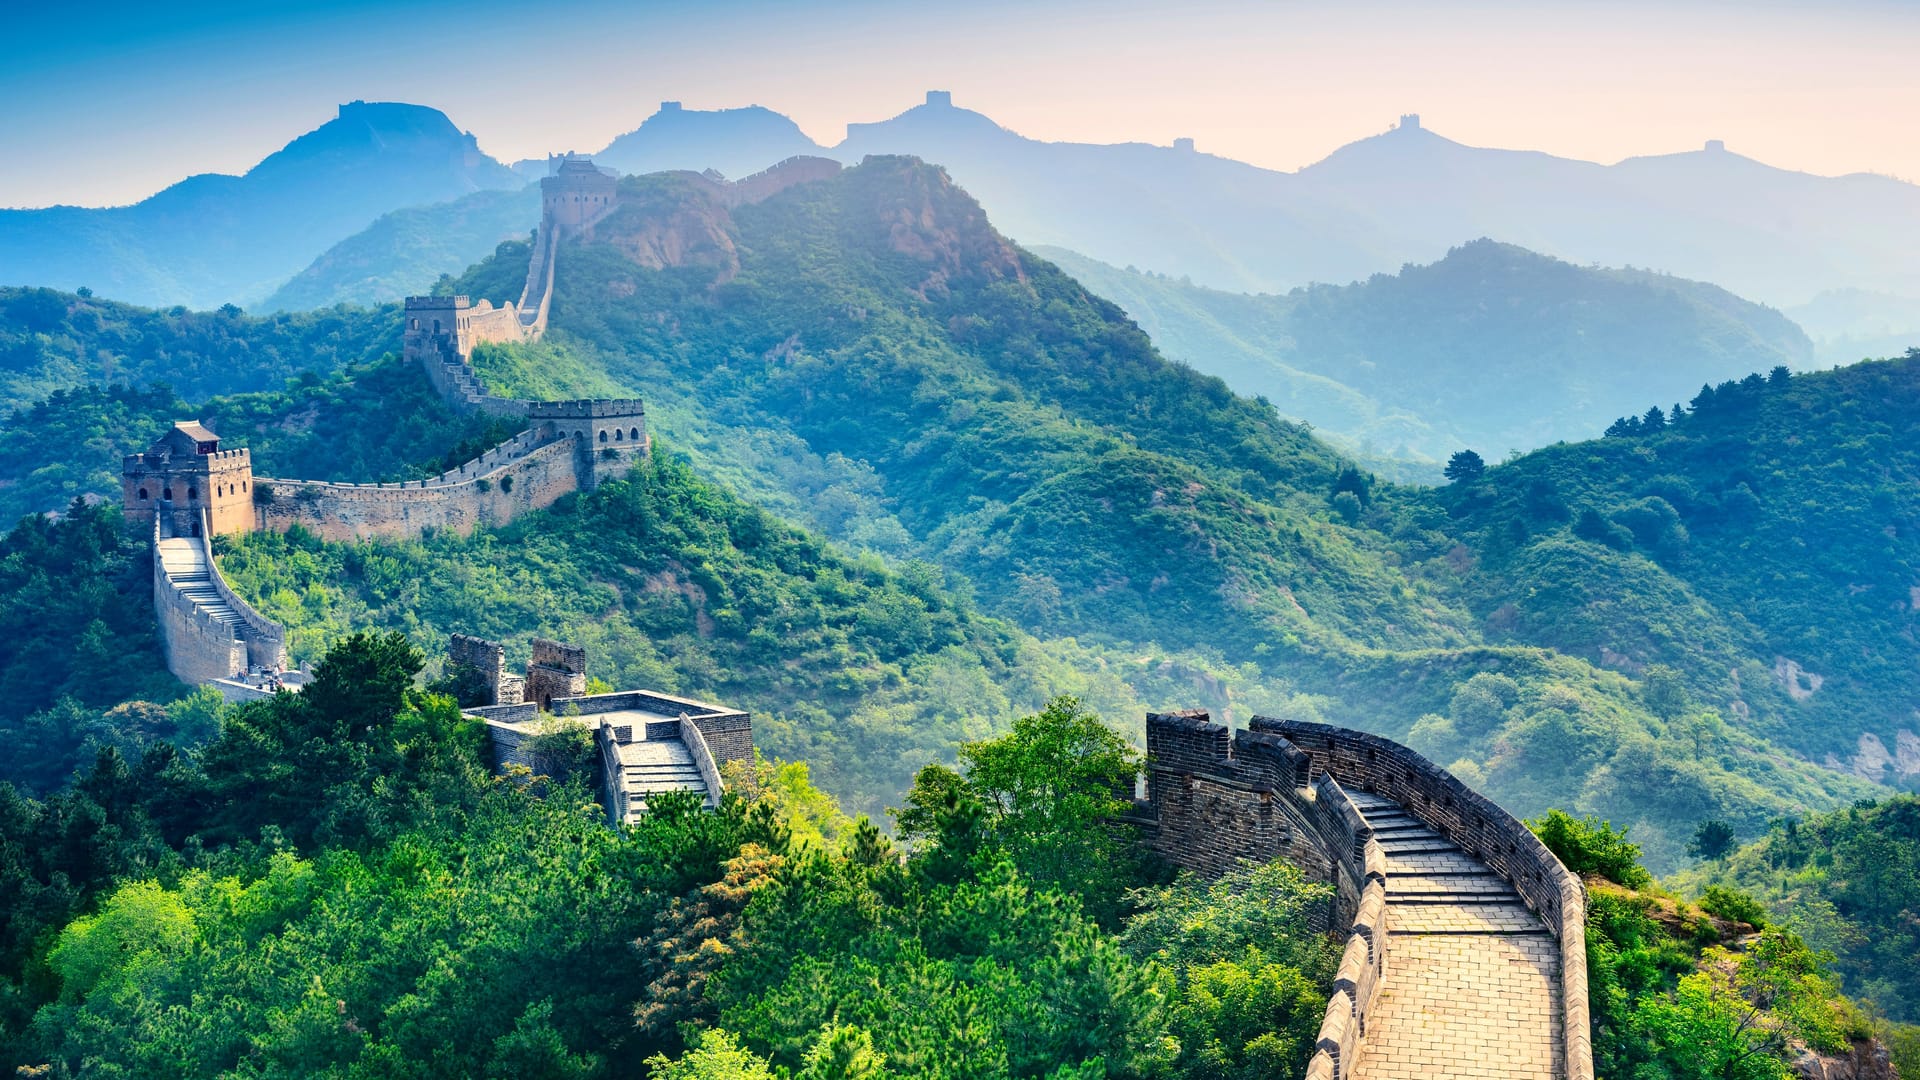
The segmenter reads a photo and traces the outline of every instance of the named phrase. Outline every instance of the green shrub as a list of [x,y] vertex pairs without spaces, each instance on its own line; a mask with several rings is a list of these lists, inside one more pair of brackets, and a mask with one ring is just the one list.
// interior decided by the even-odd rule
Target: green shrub
[[1615,830],[1611,823],[1594,818],[1576,819],[1561,810],[1552,809],[1539,818],[1528,821],[1528,825],[1569,870],[1582,875],[1597,874],[1626,887],[1637,889],[1651,883],[1651,875],[1639,865],[1640,847],[1628,841],[1626,828]]
[[1767,913],[1763,904],[1758,900],[1735,889],[1714,885],[1707,885],[1696,904],[1703,910],[1724,919],[1744,923],[1759,929],[1767,926]]

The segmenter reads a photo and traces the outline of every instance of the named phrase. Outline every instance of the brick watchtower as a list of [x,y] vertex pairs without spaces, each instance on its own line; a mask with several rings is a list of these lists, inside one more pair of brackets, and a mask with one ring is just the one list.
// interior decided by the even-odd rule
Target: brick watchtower
[[651,451],[643,401],[636,399],[599,399],[530,403],[528,410],[530,425],[543,441],[558,438],[572,439],[576,457],[575,466],[583,489],[592,489],[604,480],[621,478]]
[[143,454],[129,455],[123,459],[123,506],[127,520],[145,523],[160,518],[163,536],[201,536],[201,511],[210,513],[213,534],[238,534],[252,531],[255,523],[249,450],[220,450],[219,437],[196,421],[179,421]]
[[571,157],[561,163],[555,174],[541,179],[543,206],[542,227],[576,228],[589,224],[614,206],[616,199],[617,179],[601,172],[589,159]]

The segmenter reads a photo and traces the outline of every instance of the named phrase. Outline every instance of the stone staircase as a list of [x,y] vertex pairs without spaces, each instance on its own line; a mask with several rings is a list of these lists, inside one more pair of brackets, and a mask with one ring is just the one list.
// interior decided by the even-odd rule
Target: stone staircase
[[689,748],[677,737],[641,739],[621,746],[622,782],[627,793],[627,823],[635,823],[644,815],[649,797],[663,791],[686,791],[698,793],[704,798],[712,797]]
[[1552,1080],[1562,1074],[1560,953],[1556,939],[1506,880],[1390,799],[1359,791],[1348,791],[1387,858],[1387,977],[1352,1072],[1354,1079],[1411,1077],[1454,1078],[1494,1075]]
[[246,640],[249,631],[242,616],[222,597],[212,581],[212,571],[199,540],[184,538],[159,539],[157,554],[163,571],[177,592],[192,602],[195,608],[216,623],[230,627],[236,640]]

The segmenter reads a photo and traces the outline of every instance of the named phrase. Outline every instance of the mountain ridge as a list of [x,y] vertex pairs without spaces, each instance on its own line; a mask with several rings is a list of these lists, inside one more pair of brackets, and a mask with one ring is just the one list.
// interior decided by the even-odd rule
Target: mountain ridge
[[351,102],[341,106],[335,118],[296,138],[241,175],[197,174],[131,205],[107,208],[58,207],[0,211],[0,280],[10,284],[90,288],[128,302],[208,308],[264,298],[324,250],[393,209],[442,201],[489,187],[518,187],[521,182],[436,109],[400,103]]

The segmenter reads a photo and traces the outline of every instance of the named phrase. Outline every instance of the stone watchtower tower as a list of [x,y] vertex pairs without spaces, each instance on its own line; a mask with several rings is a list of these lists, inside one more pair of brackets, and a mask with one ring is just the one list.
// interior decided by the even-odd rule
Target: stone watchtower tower
[[255,525],[250,457],[248,449],[220,450],[218,436],[197,421],[179,421],[144,453],[123,458],[123,506],[127,520],[144,523],[158,519],[163,536],[202,536],[202,511],[209,515],[213,535],[250,533]]
[[584,648],[565,644],[548,639],[536,638],[532,643],[532,653],[524,685],[524,702],[535,704],[542,710],[549,710],[554,699],[580,697],[586,693],[586,657]]
[[643,402],[638,399],[606,399],[530,403],[528,413],[530,424],[543,441],[555,438],[572,439],[574,446],[576,471],[582,488],[590,490],[604,480],[622,477],[649,453],[650,443]]
[[542,227],[578,228],[590,224],[613,207],[616,201],[617,179],[603,173],[586,158],[569,158],[562,163],[554,174],[541,179],[543,208]]
[[406,298],[403,337],[403,358],[411,364],[429,361],[460,362],[471,352],[473,341],[469,328],[472,308],[469,296],[411,296]]

